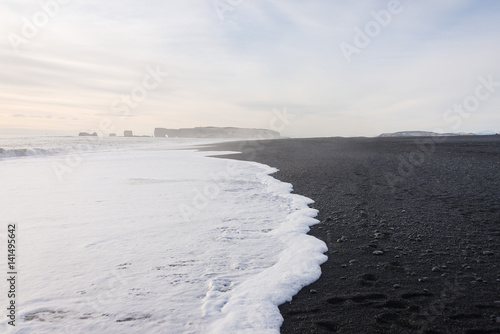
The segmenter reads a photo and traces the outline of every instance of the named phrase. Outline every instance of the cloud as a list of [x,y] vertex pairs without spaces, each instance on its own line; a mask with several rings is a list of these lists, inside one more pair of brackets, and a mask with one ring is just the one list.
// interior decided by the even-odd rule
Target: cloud
[[[113,117],[118,128],[133,128],[140,132],[151,131],[155,126],[184,127],[209,124],[224,126],[264,126],[273,108],[286,107],[301,117],[287,129],[285,135],[316,136],[320,127],[322,135],[371,135],[406,128],[429,130],[443,125],[442,112],[466,96],[475,88],[478,76],[492,74],[500,80],[497,63],[500,56],[498,15],[500,4],[494,1],[446,0],[438,2],[401,0],[403,10],[392,19],[348,64],[339,47],[342,42],[353,43],[356,28],[363,29],[374,19],[373,13],[387,9],[388,1],[364,0],[353,3],[319,1],[244,1],[221,20],[211,1],[137,1],[106,2],[91,0],[70,2],[62,7],[16,55],[6,37],[0,45],[0,60],[5,66],[0,79],[1,115],[35,115],[41,113],[53,115],[51,128],[96,128],[103,117]],[[121,95],[130,95],[134,88],[142,83],[147,66],[158,66],[171,74],[130,112],[131,117],[118,120],[112,109],[113,102]],[[23,18],[30,20],[42,8],[35,2],[7,0],[0,4],[0,27],[7,33],[22,34]],[[464,122],[464,132],[470,127],[488,127],[500,104],[498,93],[482,105],[475,118]],[[23,124],[13,121],[20,117],[12,117],[10,126],[18,128]],[[79,118],[70,124],[61,122],[65,119]]]
[[50,115],[29,115],[19,114],[15,114],[11,116],[15,118],[41,118],[50,119],[53,117]]

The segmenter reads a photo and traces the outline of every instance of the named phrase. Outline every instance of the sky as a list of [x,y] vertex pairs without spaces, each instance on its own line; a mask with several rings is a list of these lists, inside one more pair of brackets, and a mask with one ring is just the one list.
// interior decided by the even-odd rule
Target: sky
[[229,126],[274,129],[289,137],[376,136],[382,133],[409,130],[445,132],[463,132],[500,131],[500,0],[442,0],[438,1],[384,0],[333,1],[222,0],[144,1],[50,0],[3,0],[0,5],[0,134],[76,135],[80,131],[95,131],[103,135],[131,130],[138,135],[151,135],[155,127],[177,128],[201,126]]

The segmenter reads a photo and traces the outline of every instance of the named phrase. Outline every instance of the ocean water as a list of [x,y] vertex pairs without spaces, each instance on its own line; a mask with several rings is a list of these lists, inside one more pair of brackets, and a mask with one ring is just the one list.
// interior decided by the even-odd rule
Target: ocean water
[[[277,170],[266,165],[209,157],[222,152],[198,152],[192,145],[207,144],[207,140],[124,138],[25,137],[21,138],[0,138],[0,197],[2,221],[0,235],[2,248],[6,249],[7,224],[16,224],[18,277],[16,301],[17,309],[16,327],[8,326],[6,314],[0,318],[0,332],[33,333],[278,333],[282,320],[277,306],[288,300],[304,286],[316,280],[321,274],[319,265],[325,261],[326,244],[307,234],[317,212],[309,207],[310,199],[291,193],[292,185],[278,181],[270,175]],[[0,308],[6,310],[8,285],[5,279],[0,285]],[[4,255],[0,260],[0,270],[7,272],[7,259]]]

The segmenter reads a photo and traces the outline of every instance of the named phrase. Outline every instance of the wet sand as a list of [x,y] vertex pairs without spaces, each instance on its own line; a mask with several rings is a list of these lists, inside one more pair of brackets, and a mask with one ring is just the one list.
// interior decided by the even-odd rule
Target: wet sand
[[257,161],[280,169],[273,177],[293,184],[295,192],[315,200],[313,207],[319,210],[317,218],[322,222],[311,228],[310,234],[326,242],[328,246],[328,261],[322,265],[322,276],[318,281],[302,289],[291,301],[279,306],[284,318],[281,333],[500,333],[500,136],[474,136],[470,137],[373,138],[324,138],[237,142],[218,144],[216,150],[240,151],[244,154],[225,156],[236,159]]

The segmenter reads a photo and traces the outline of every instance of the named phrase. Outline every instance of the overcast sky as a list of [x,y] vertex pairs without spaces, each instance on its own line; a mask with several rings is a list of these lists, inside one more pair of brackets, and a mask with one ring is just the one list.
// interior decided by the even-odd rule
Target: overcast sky
[[80,131],[122,132],[130,128],[136,134],[152,134],[154,127],[226,126],[271,128],[277,112],[291,115],[289,121],[274,123],[284,135],[295,137],[337,136],[375,136],[381,133],[409,130],[468,132],[489,130],[500,131],[500,1],[490,0],[389,1],[369,0],[348,1],[248,0],[119,1],[75,0],[2,0],[0,4],[0,134],[76,134]]

